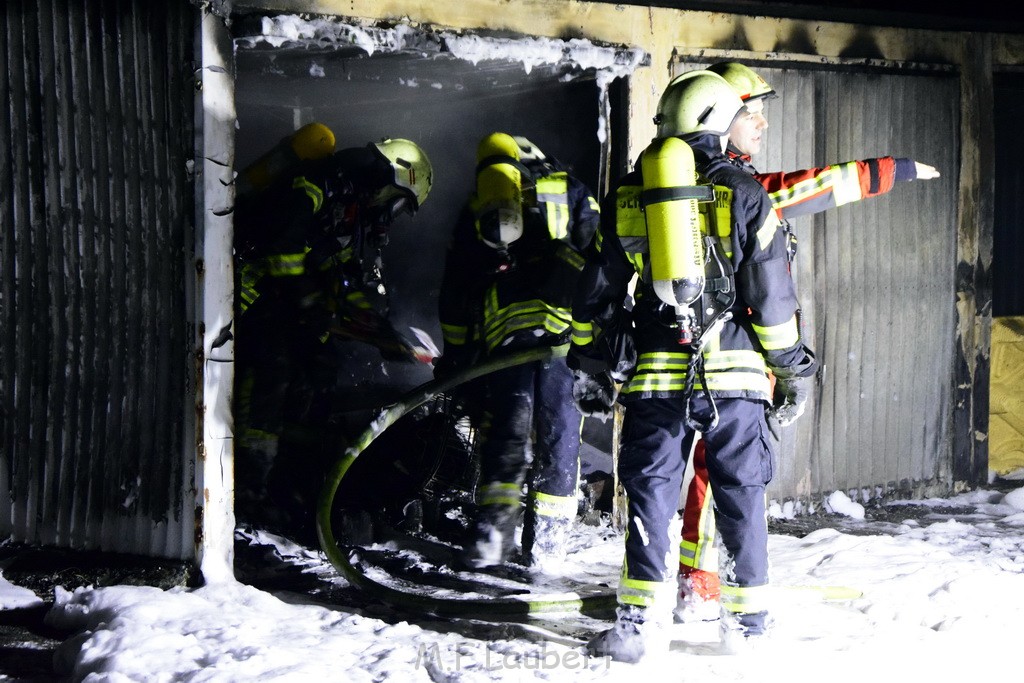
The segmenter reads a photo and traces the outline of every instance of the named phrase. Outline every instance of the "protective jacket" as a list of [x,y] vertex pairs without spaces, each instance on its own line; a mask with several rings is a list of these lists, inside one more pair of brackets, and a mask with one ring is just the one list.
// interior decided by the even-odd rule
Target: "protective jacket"
[[566,343],[570,326],[572,294],[584,261],[582,253],[592,242],[599,223],[599,205],[580,181],[564,172],[544,169],[536,177],[536,206],[524,207],[524,234],[502,254],[478,239],[472,200],[464,210],[456,227],[447,259],[439,302],[439,314],[445,345],[444,354],[467,356]]
[[363,291],[364,275],[360,259],[366,236],[364,228],[372,224],[372,217],[365,214],[370,193],[377,187],[380,163],[369,149],[354,148],[340,152],[329,159],[307,163],[298,174],[280,179],[273,186],[255,196],[240,197],[235,209],[236,239],[240,298],[239,311],[244,314],[261,295],[271,291],[294,311],[308,310],[316,304],[331,310],[344,301],[358,308],[370,308]]
[[707,135],[689,140],[697,164],[707,181],[715,185],[715,203],[706,207],[704,223],[733,267],[738,295],[729,320],[705,337],[703,351],[704,379],[688,377],[691,358],[688,349],[679,346],[670,311],[654,294],[645,270],[649,257],[644,219],[638,198],[644,184],[639,168],[624,178],[606,198],[603,208],[598,254],[585,267],[573,306],[573,343],[569,363],[591,373],[608,368],[595,343],[611,312],[619,308],[627,296],[627,286],[634,273],[640,275],[633,312],[638,359],[635,374],[624,383],[619,397],[624,403],[638,398],[683,396],[707,388],[713,396],[772,401],[767,369],[792,369],[808,362],[798,326],[796,293],[788,269],[786,242],[777,216],[758,182],[732,164],[717,147],[718,137]]
[[779,218],[785,220],[821,212],[836,207],[889,192],[897,181],[909,181],[916,179],[916,169],[913,159],[885,157],[851,161],[818,168],[812,168],[789,172],[760,173],[752,166],[750,155],[744,155],[731,146],[726,152],[735,165],[755,177],[766,190]]

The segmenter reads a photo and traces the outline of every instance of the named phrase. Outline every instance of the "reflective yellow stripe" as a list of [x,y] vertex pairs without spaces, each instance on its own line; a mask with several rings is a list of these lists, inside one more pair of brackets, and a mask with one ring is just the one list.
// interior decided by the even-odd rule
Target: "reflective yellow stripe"
[[756,325],[752,325],[755,332],[764,349],[770,351],[784,349],[794,346],[799,340],[799,329],[795,314],[791,319],[778,325],[764,327]]
[[781,189],[770,194],[770,199],[775,209],[780,210],[804,200],[809,195],[817,194],[825,187],[833,183],[834,175],[838,175],[840,169],[836,166],[831,166],[816,177],[797,183],[790,187]]
[[696,567],[697,565],[696,557],[698,552],[698,545],[689,541],[683,540],[680,543],[680,550],[679,559],[681,565],[689,567]]
[[[740,349],[724,351],[714,350],[705,351],[704,355],[705,369],[713,369],[718,370],[738,368],[746,368],[762,370],[767,369],[762,356],[758,351]],[[685,352],[645,352],[638,357],[637,371],[685,370],[690,360],[690,354]]]
[[369,300],[363,292],[358,291],[354,291],[346,294],[345,298],[346,302],[354,306],[359,309],[368,310],[372,309],[372,306]]
[[341,251],[326,258],[319,266],[319,271],[327,271],[338,268],[353,258],[354,250],[352,247],[346,247]]
[[684,374],[668,375],[641,375],[635,377],[629,380],[621,389],[621,394],[627,394],[647,392],[683,392],[686,388],[686,379]]
[[641,353],[638,359],[637,366],[637,372],[645,372],[671,370],[685,370],[689,363],[690,353],[681,353],[665,352],[663,353]]
[[704,353],[705,363],[705,370],[709,372],[742,368],[755,369],[761,371],[765,371],[767,367],[761,354],[754,350],[713,351],[709,350]]
[[723,582],[721,586],[721,603],[723,608],[734,613],[750,613],[764,611],[769,608],[769,594],[770,588],[766,586],[750,586],[744,587],[727,585]]
[[571,323],[572,330],[571,337],[572,343],[579,346],[584,346],[593,342],[593,325],[589,322],[579,322],[574,319]]
[[[711,391],[734,392],[746,392],[755,393],[765,397],[769,395],[770,383],[766,375],[757,372],[726,372],[706,375],[707,387]],[[639,374],[639,373],[622,387],[621,393],[626,394],[649,392],[683,392],[686,388],[686,373]],[[704,390],[704,384],[695,378],[693,387],[694,391]]]
[[658,593],[664,590],[664,582],[630,579],[625,576],[625,566],[617,591],[617,601],[622,604],[628,604],[646,607],[654,606]]
[[239,293],[240,299],[240,311],[243,313],[259,298],[259,292],[255,288],[242,286]]
[[504,326],[514,319],[527,318],[539,322],[544,318],[549,317],[554,318],[553,324],[558,332],[568,329],[571,322],[571,315],[568,309],[564,308],[551,306],[541,300],[531,300],[511,305],[503,309],[490,311],[486,314],[488,329],[492,330],[499,326]]
[[[768,397],[771,383],[767,376],[767,367],[761,354],[752,350],[714,351],[705,352],[704,357],[707,385],[708,389],[714,391],[731,391],[754,392]],[[672,392],[685,390],[687,369],[691,355],[684,352],[641,353],[638,361],[636,374],[622,388],[622,394],[646,392]],[[703,390],[704,385],[698,375],[694,379],[694,390]]]
[[[706,377],[708,389],[712,391],[729,392],[755,392],[765,397],[769,397],[771,388],[770,381],[766,375],[761,373],[743,372],[732,371],[723,373],[708,373]],[[703,390],[704,384],[698,381],[694,385],[695,391]]]
[[239,283],[238,287],[240,312],[244,313],[259,297],[260,293],[256,287],[257,283],[264,273],[263,268],[256,265],[247,263],[241,266],[239,270]]
[[494,350],[510,335],[525,330],[536,330],[542,328],[553,335],[560,335],[568,329],[568,323],[558,323],[556,318],[539,313],[532,316],[518,316],[514,323],[510,322],[498,329],[488,331],[487,336],[488,350]]
[[442,323],[441,327],[443,339],[447,344],[463,345],[467,342],[468,336],[468,327],[464,326],[452,325]]
[[313,213],[318,212],[322,207],[324,195],[322,190],[316,185],[309,181],[304,176],[299,176],[293,179],[292,187],[296,189],[302,189],[313,203]]
[[551,306],[540,300],[518,302],[502,309],[497,308],[497,292],[493,287],[486,303],[484,317],[486,326],[485,337],[489,350],[494,349],[511,334],[526,329],[543,329],[558,336],[570,328],[571,314],[568,309]]
[[512,507],[519,507],[521,500],[521,494],[522,488],[519,484],[513,483],[494,482],[481,487],[478,493],[478,501],[480,505],[498,505]]
[[538,515],[563,519],[570,519],[575,517],[578,506],[575,496],[557,496],[540,492],[534,492],[531,497],[531,501],[533,508]]
[[568,235],[569,215],[568,188],[567,174],[563,172],[558,172],[539,178],[536,185],[537,202],[545,207],[547,223],[550,235],[555,239],[562,239]]
[[715,516],[713,509],[713,498],[712,491],[709,486],[705,491],[698,522],[699,532],[697,542],[681,540],[680,547],[680,565],[708,571],[717,571],[717,554],[707,552],[713,549],[716,532]]
[[584,257],[573,249],[564,243],[560,243],[559,247],[557,251],[557,256],[575,270],[581,271],[585,263]]
[[833,191],[836,207],[849,203],[861,200],[863,197],[856,162],[848,162],[843,164],[831,166],[836,176]]
[[596,212],[600,213],[600,205],[594,197],[588,195],[587,199],[590,208]]
[[268,255],[265,259],[268,274],[275,277],[303,275],[305,271],[304,263],[305,253],[301,253]]
[[762,226],[757,231],[756,236],[760,247],[762,251],[766,250],[771,243],[776,233],[781,225],[777,215],[774,211],[769,211]]

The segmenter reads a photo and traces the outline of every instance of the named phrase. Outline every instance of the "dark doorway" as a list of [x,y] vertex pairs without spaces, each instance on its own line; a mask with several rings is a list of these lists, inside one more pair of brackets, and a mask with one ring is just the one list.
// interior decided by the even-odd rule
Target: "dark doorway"
[[1020,160],[1024,151],[1024,140],[1019,133],[1020,122],[1024,116],[1024,74],[995,74],[994,83],[994,121],[996,145],[995,172],[995,211],[992,273],[993,317],[1016,316],[1024,315],[1024,284],[1019,272],[1020,263],[1024,260],[1024,173],[1021,169]]
[[[592,74],[567,76],[565,68],[535,66],[527,72],[519,62],[489,60],[474,64],[442,53],[432,55],[397,53],[368,55],[360,50],[255,49],[237,49],[236,103],[239,123],[236,164],[241,169],[303,124],[318,120],[334,130],[338,149],[362,145],[386,137],[403,137],[416,141],[432,159],[435,181],[430,197],[414,219],[403,218],[394,226],[384,259],[391,300],[392,321],[397,325],[421,328],[440,344],[436,303],[449,235],[475,181],[475,146],[484,134],[501,130],[529,138],[546,153],[559,159],[596,192],[602,151],[598,136],[600,93]],[[372,402],[405,391],[431,378],[430,367],[383,363],[373,349],[353,343],[341,382]]]

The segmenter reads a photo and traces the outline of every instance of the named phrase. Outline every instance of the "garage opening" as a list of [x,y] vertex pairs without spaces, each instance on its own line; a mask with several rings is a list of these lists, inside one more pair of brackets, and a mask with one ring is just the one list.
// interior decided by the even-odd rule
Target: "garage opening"
[[[499,131],[524,136],[588,185],[596,198],[602,195],[611,164],[622,165],[616,146],[625,142],[625,116],[611,110],[610,102],[624,101],[626,76],[646,58],[641,50],[602,47],[583,40],[568,41],[512,36],[439,33],[405,26],[365,27],[330,18],[245,17],[234,23],[237,109],[236,168],[243,169],[301,126],[317,121],[333,130],[337,149],[361,147],[384,138],[407,138],[419,144],[430,158],[435,178],[429,197],[414,217],[401,216],[391,228],[388,243],[380,255],[390,321],[400,330],[420,329],[441,345],[437,303],[448,242],[460,212],[475,185],[476,143],[488,133]],[[332,340],[332,351],[341,357],[330,421],[335,435],[353,439],[366,427],[373,411],[432,378],[432,366],[384,360],[375,348],[360,342]],[[316,458],[329,464],[338,454],[337,444],[325,444]],[[240,480],[250,465],[240,458],[235,469]],[[397,463],[398,470],[408,469],[409,463]]]

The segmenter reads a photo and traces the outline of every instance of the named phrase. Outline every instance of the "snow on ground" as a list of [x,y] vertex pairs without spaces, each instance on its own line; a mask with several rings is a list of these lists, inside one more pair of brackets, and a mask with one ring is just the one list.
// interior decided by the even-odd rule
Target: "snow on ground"
[[36,596],[34,592],[28,589],[13,585],[3,577],[2,572],[0,572],[0,610],[9,610],[35,607],[43,604],[43,601]]
[[[778,586],[772,610],[777,623],[769,639],[748,653],[726,656],[719,649],[715,622],[673,625],[671,651],[646,663],[626,665],[586,656],[580,639],[569,637],[522,637],[523,631],[487,629],[467,622],[458,627],[427,618],[415,623],[366,616],[364,611],[313,604],[292,594],[275,595],[235,582],[190,589],[127,587],[58,589],[48,623],[78,632],[62,644],[57,653],[58,670],[86,681],[387,681],[425,681],[616,680],[649,674],[692,683],[731,681],[924,681],[928,683],[1016,680],[1019,675],[1020,624],[1024,623],[1024,488],[1007,494],[984,490],[949,499],[915,502],[936,510],[922,521],[873,522],[844,517],[843,531],[825,528],[800,537],[773,534],[770,539],[773,583]],[[600,575],[613,586],[621,553],[621,537],[606,526],[580,525],[567,571],[572,576]],[[276,552],[296,567],[338,587],[345,584],[321,553],[276,540]],[[821,586],[851,587],[863,596],[848,602],[822,601]],[[17,589],[0,583],[0,597]]]

